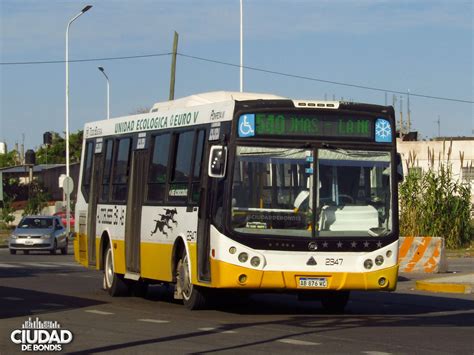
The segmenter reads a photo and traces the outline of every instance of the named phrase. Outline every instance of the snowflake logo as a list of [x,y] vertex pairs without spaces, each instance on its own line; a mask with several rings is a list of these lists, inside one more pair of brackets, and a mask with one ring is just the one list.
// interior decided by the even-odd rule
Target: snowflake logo
[[391,142],[392,140],[392,132],[390,124],[386,119],[382,119],[378,118],[376,122],[375,127],[375,136],[376,142]]

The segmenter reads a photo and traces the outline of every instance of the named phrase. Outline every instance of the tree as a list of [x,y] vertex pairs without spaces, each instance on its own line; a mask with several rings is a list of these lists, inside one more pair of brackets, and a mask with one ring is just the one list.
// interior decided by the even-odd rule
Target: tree
[[41,185],[37,181],[33,180],[29,186],[29,196],[27,204],[24,211],[23,215],[33,215],[40,214],[43,209],[47,206],[47,202],[49,199],[49,194],[46,193]]
[[11,198],[6,194],[4,194],[3,206],[4,207],[0,209],[0,222],[2,222],[6,224],[7,225],[12,222],[13,222],[15,218],[13,214],[14,210],[12,206],[12,204],[13,198]]
[[18,152],[15,150],[13,150],[9,152],[4,154],[0,154],[0,168],[13,166],[17,165],[18,156]]
[[[52,132],[52,144],[48,146],[41,146],[36,152],[36,160],[37,164],[64,164],[66,161],[65,153],[66,147],[65,139],[60,136],[57,132]],[[83,131],[81,130],[76,133],[70,134],[69,139],[70,163],[80,162],[81,153],[82,147]]]

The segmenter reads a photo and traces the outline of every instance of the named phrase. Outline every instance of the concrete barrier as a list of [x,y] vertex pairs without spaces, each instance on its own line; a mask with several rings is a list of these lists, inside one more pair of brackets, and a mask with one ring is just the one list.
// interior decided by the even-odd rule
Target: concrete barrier
[[439,273],[447,272],[447,264],[444,239],[440,237],[400,237],[399,250],[399,261],[400,265],[399,272],[405,272]]

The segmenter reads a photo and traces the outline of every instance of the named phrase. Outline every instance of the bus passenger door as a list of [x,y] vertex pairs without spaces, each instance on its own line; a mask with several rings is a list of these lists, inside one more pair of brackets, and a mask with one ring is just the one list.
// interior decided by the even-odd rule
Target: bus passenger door
[[202,168],[200,194],[199,198],[198,213],[197,240],[197,251],[198,277],[199,281],[209,282],[211,281],[210,258],[210,223],[212,199],[212,179],[208,175],[207,167],[210,147],[210,143],[206,139],[206,141],[201,168]]
[[89,196],[88,205],[88,212],[87,216],[88,220],[87,227],[87,248],[88,262],[89,266],[96,266],[96,230],[97,210],[100,182],[102,178],[101,174],[102,170],[103,162],[103,153],[94,154],[92,170],[92,179],[91,179]]
[[125,240],[126,272],[136,276],[131,278],[139,277],[140,271],[140,251],[141,229],[141,224],[142,208],[144,196],[149,159],[147,150],[134,150],[132,154],[132,158],[130,171],[126,218],[125,227]]

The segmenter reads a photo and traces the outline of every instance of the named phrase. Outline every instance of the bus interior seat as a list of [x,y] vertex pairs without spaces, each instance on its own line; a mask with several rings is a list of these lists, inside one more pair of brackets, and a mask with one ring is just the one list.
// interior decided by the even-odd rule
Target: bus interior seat
[[358,231],[366,231],[379,225],[378,211],[374,207],[369,205],[359,206],[331,206],[327,205],[322,207],[319,226],[320,225],[321,230],[326,231],[347,231],[351,230]]

